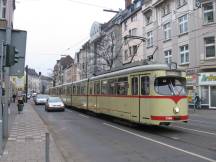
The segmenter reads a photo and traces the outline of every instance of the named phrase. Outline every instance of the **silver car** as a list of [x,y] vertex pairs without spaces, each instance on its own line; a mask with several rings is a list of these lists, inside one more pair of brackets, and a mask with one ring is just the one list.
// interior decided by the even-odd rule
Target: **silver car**
[[37,94],[37,95],[35,99],[36,100],[34,100],[36,105],[41,104],[45,104],[49,96],[47,95],[41,94]]
[[59,97],[49,97],[47,100],[46,104],[45,102],[45,109],[46,111],[55,110],[59,110],[64,111],[65,109],[64,103],[62,101]]

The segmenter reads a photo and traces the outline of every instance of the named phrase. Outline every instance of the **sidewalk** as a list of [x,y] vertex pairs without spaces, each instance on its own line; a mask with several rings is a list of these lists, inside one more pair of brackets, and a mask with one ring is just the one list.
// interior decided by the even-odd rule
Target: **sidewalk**
[[[21,114],[17,114],[13,123],[12,126],[11,130],[9,130],[9,137],[5,147],[4,150],[3,156],[0,158],[0,162],[45,162],[45,132],[49,132],[46,126],[42,121],[31,105],[27,103],[26,102],[22,113]],[[50,162],[64,162],[64,161],[52,138],[52,137],[50,133]],[[12,109],[17,109],[14,103],[11,108]]]

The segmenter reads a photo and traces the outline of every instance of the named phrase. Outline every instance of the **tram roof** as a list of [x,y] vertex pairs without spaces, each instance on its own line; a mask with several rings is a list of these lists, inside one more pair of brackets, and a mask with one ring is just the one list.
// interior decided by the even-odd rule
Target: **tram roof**
[[[177,69],[170,69],[170,67],[166,64],[153,64],[149,65],[143,65],[134,67],[121,70],[108,73],[104,74],[89,78],[90,80],[94,80],[98,79],[111,77],[116,76],[123,75],[136,72],[147,71],[164,70],[175,70],[180,71],[184,70],[179,68]],[[88,80],[89,79],[85,79],[81,80],[73,82],[60,85],[53,87],[52,88],[60,87],[73,84],[78,83],[80,83]]]
[[[138,66],[130,68],[117,71],[112,72],[105,74],[104,74],[90,78],[90,80],[94,80],[104,78],[115,76],[117,76],[131,73],[144,71],[148,71],[163,70],[171,70],[169,66],[166,64],[154,64],[152,65],[146,65]],[[180,70],[179,68],[178,70]]]

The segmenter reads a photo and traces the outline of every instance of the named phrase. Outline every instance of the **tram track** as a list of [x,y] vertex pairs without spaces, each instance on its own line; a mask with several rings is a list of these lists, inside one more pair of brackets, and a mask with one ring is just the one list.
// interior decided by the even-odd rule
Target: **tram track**
[[[205,152],[210,154],[216,150],[216,146],[209,145],[209,143],[201,143],[197,142],[197,137],[202,141],[206,139],[206,136],[210,137],[214,140],[211,141],[216,141],[216,133],[195,129],[184,127],[184,124],[178,124],[182,126],[179,126],[176,124],[168,126],[157,126],[139,125],[130,124],[132,123],[124,120],[118,119],[105,119],[100,117],[100,118],[96,117],[96,119],[102,119],[102,123],[104,124],[103,121],[107,121],[112,123],[110,124],[116,124],[121,127],[121,126],[125,127],[131,131],[135,131],[139,133],[144,136],[148,135],[147,136],[149,139],[151,136],[155,138],[160,142],[164,143],[165,142],[170,143],[174,143],[174,147],[181,147],[185,149],[184,147],[186,146],[190,149],[187,150],[193,150],[193,148],[195,148],[201,152]],[[82,114],[85,114],[85,118],[91,116],[87,114],[89,113],[80,113],[81,115],[79,116],[82,116]],[[191,136],[190,140],[186,139]]]

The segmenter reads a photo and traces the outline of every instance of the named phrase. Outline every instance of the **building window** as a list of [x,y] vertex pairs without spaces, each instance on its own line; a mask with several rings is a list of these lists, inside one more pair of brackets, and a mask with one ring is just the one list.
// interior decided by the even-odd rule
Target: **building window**
[[128,30],[127,29],[127,22],[128,21],[124,22],[124,31]]
[[137,53],[138,46],[137,45],[133,45],[133,55],[136,55]]
[[185,64],[189,63],[189,52],[188,45],[183,45],[185,46],[180,46],[180,56],[181,64]]
[[214,14],[213,3],[211,2],[209,3],[205,3],[202,5],[203,9],[203,12],[204,24],[206,24],[214,22]]
[[151,31],[147,33],[147,46],[148,48],[153,46],[153,32]]
[[0,0],[0,18],[5,19],[6,17],[6,0]]
[[182,34],[188,32],[188,16],[186,15],[182,16],[179,18],[179,26],[180,34]]
[[162,6],[162,16],[165,16],[169,14],[170,12],[170,5],[168,4],[166,4]]
[[165,59],[165,63],[168,64],[172,62],[172,51],[170,50],[166,50],[165,52],[164,50]]
[[206,37],[208,38],[204,38],[205,46],[205,56],[206,58],[210,58],[215,57],[215,37]]
[[136,14],[131,17],[131,22],[137,21],[137,14]]
[[129,35],[136,36],[137,34],[137,28],[132,28],[134,29],[129,30]]
[[185,0],[177,0],[177,8],[178,8],[185,5],[186,3],[187,5],[187,1]]
[[168,23],[164,25],[164,39],[167,40],[171,39],[171,28],[170,23]]
[[150,11],[146,13],[145,16],[146,25],[150,24],[151,22],[152,24],[152,11]]

